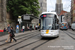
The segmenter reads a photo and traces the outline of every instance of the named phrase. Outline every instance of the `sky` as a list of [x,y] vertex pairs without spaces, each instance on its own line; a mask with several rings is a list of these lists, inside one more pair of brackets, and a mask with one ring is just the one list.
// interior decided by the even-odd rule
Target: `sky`
[[[47,0],[47,11],[55,11],[55,8],[56,0]],[[69,12],[70,12],[71,6],[71,0],[62,0],[63,6],[63,10]]]

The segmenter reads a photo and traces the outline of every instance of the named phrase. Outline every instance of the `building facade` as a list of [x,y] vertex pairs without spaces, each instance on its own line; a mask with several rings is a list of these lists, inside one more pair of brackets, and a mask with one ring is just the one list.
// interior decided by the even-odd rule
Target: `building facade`
[[6,21],[6,0],[0,0],[0,21]]
[[55,10],[58,15],[60,14],[63,9],[63,7],[62,0],[57,0],[56,3],[56,9]]
[[[39,18],[42,12],[47,12],[47,0],[38,0],[40,8],[39,11],[39,13],[40,11]],[[39,23],[39,19],[34,19],[33,18],[32,23],[36,24],[35,25]]]
[[67,12],[62,10],[59,16],[59,23],[64,22],[68,22],[66,20],[66,16],[64,16],[68,13]]
[[75,22],[75,0],[71,0],[71,23]]
[[[8,22],[8,21],[7,17],[8,19],[10,16],[6,11],[6,0],[0,0],[0,29],[6,28],[8,23],[11,21]],[[40,12],[39,17],[42,12],[46,12],[47,10],[47,0],[38,0],[40,8],[39,10]],[[39,23],[39,19],[34,19],[33,18],[32,23],[38,24],[36,23]],[[14,25],[16,24],[12,24],[13,22],[11,24],[11,26]],[[9,16],[9,17],[8,17],[8,16]]]
[[47,12],[47,0],[38,0],[39,2],[40,10],[39,8],[40,15],[39,13],[39,17],[42,12]]
[[0,0],[0,29],[4,29],[2,28],[6,27],[7,23],[6,25],[6,15],[7,17],[6,12],[6,0]]
[[40,13],[48,11],[47,10],[47,0],[38,0],[39,2],[40,10],[39,8]]

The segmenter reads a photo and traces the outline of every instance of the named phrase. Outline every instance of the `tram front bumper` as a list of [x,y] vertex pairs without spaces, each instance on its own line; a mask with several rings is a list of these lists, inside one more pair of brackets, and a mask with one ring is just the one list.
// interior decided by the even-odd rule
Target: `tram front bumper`
[[60,35],[58,34],[41,34],[41,37],[58,37]]

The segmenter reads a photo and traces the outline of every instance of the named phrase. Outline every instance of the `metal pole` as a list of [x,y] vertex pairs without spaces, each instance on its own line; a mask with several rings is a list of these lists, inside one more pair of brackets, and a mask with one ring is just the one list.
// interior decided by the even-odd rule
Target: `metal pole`
[[21,22],[19,22],[20,27],[19,25],[20,28],[19,30],[21,33]]
[[20,32],[21,30],[21,22],[20,24]]

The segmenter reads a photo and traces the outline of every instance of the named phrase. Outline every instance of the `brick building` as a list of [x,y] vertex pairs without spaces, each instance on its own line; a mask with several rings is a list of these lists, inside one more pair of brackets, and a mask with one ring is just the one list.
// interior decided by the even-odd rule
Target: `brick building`
[[[39,13],[40,11],[39,18],[42,12],[47,12],[47,0],[38,0],[40,8],[39,11]],[[39,19],[33,19],[32,22],[33,23],[36,25],[38,22],[39,24]]]
[[58,15],[60,14],[63,9],[63,7],[62,0],[55,0],[57,1],[56,4],[56,9],[55,10]]
[[71,0],[71,21],[72,23],[75,22],[75,0]]

